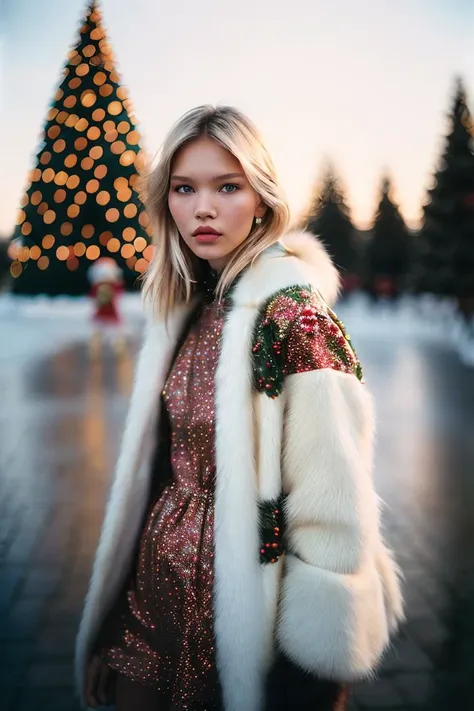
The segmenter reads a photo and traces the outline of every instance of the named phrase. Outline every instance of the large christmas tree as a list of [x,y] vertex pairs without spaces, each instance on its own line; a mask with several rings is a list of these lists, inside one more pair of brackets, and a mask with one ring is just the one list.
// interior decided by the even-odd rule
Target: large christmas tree
[[69,52],[63,78],[47,116],[35,168],[30,172],[28,185],[22,200],[13,241],[20,246],[11,268],[14,291],[18,293],[67,294],[83,294],[89,290],[87,271],[93,261],[101,256],[113,257],[123,270],[126,285],[133,288],[138,276],[148,265],[152,248],[149,244],[150,229],[148,217],[138,197],[137,182],[144,160],[130,100],[124,87],[120,85],[111,50],[106,37],[97,3],[93,1],[87,8],[75,48]]
[[366,248],[365,263],[365,280],[368,291],[374,295],[396,297],[405,286],[411,255],[409,237],[406,226],[397,206],[393,201],[391,195],[391,182],[388,176],[384,176],[382,180],[380,202],[375,216],[370,240]]
[[474,312],[474,177],[473,122],[467,104],[466,95],[462,84],[459,80],[449,120],[449,132],[446,139],[445,149],[424,209],[424,222],[420,237],[420,256],[417,272],[418,290],[436,294],[456,297],[461,308],[467,315]]
[[354,230],[342,188],[332,166],[328,166],[321,186],[313,200],[306,223],[307,229],[315,235],[320,237],[341,273],[342,281],[345,289],[351,289],[355,284],[358,254]]

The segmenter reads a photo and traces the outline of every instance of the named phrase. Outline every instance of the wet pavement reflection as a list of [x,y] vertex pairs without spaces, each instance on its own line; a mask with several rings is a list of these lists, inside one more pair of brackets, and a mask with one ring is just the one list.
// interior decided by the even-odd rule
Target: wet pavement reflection
[[[85,342],[77,342],[48,357],[3,362],[0,374],[0,686],[1,708],[10,711],[36,710],[71,711],[78,708],[72,689],[72,657],[74,638],[126,412],[138,342],[133,342],[121,356],[110,350],[93,359]],[[474,703],[474,439],[471,434],[474,409],[474,370],[463,366],[452,351],[415,339],[382,339],[353,332],[353,340],[365,367],[365,377],[376,398],[378,429],[375,476],[378,490],[385,502],[386,536],[404,570],[408,620],[387,655],[377,681],[355,688],[351,709],[469,709]]]

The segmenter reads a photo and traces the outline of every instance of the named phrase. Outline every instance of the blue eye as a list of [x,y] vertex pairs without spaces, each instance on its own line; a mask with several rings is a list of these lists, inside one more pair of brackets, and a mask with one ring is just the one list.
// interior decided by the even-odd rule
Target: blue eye
[[[228,187],[235,188],[235,190],[230,191],[233,192],[234,192],[239,189],[239,186],[235,184],[232,184],[228,183],[223,186],[223,188]],[[230,192],[228,191],[223,191],[226,192]]]
[[190,186],[188,185],[182,185],[180,186],[179,186],[175,188],[175,192],[180,192],[182,188],[190,188]]

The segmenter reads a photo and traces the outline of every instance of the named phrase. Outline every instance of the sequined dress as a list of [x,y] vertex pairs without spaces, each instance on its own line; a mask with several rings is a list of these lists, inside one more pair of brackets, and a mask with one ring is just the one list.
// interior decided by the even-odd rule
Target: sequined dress
[[170,461],[174,481],[165,486],[149,509],[140,537],[136,566],[121,602],[122,608],[109,643],[102,647],[101,656],[113,669],[141,683],[154,685],[163,696],[164,702],[177,709],[197,711],[212,711],[220,709],[220,692],[215,660],[215,644],[213,630],[214,486],[215,480],[214,425],[214,378],[224,317],[224,304],[215,300],[208,291],[190,325],[169,372],[161,397],[170,422]]

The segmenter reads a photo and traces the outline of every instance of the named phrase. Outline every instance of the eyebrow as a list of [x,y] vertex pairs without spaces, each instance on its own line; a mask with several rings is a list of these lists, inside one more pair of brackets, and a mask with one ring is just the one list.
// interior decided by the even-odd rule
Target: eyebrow
[[[212,177],[211,180],[212,182],[216,181],[221,180],[239,177],[244,178],[244,174],[236,172]],[[176,180],[192,182],[193,179],[187,176],[173,175],[170,180]]]

